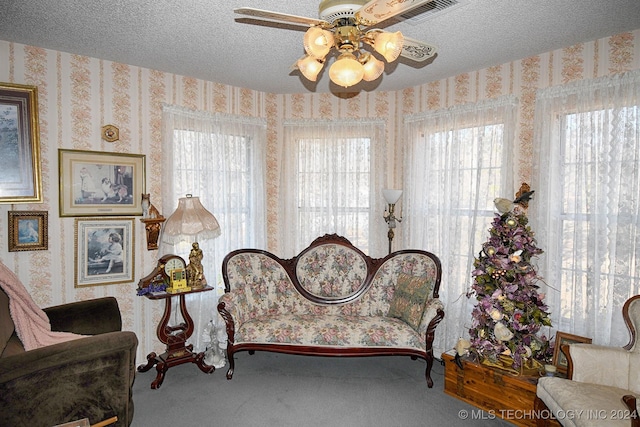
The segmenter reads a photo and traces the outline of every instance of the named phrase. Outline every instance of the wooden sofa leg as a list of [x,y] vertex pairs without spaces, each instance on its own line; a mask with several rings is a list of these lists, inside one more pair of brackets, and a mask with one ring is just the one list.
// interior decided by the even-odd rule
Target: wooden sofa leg
[[[551,411],[544,402],[540,398],[536,396],[534,400],[534,413],[538,415],[536,415],[536,427],[549,427],[550,425]],[[539,415],[543,415],[542,417]]]
[[233,355],[233,351],[230,351],[230,349],[227,349],[227,359],[229,364],[229,368],[226,374],[226,376],[227,380],[231,380],[234,372],[235,363]]
[[631,395],[626,395],[622,397],[622,400],[628,408],[631,414],[631,423],[632,427],[640,427],[640,417],[638,413],[637,406],[637,401],[635,396]]
[[425,375],[428,387],[428,388],[432,388],[434,383],[430,375],[433,366],[433,362],[434,358],[432,353],[427,353],[426,358],[426,366]]

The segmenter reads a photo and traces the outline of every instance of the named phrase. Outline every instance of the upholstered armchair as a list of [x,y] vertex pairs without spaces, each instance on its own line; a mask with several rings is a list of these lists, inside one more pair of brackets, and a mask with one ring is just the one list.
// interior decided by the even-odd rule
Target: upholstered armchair
[[115,426],[129,426],[133,417],[132,385],[134,380],[136,351],[138,342],[134,332],[121,331],[122,323],[118,304],[115,298],[109,297],[67,304],[44,309],[53,331],[65,331],[89,336],[26,351],[15,331],[15,326],[10,314],[8,294],[0,288],[0,426],[12,426],[49,427],[67,422],[88,418],[91,425],[116,416],[118,420]]
[[630,342],[622,348],[585,344],[562,345],[562,350],[568,359],[568,379],[553,377],[540,378],[537,387],[537,397],[535,403],[536,414],[543,414],[538,421],[538,426],[548,426],[549,412],[564,426],[627,426],[640,427],[637,402],[640,397],[640,344],[638,344],[638,329],[640,325],[640,294],[628,299],[623,307],[623,317],[631,335]]

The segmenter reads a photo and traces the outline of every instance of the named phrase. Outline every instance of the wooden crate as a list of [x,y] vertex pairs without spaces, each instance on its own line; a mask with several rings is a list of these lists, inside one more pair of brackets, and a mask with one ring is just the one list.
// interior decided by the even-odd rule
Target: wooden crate
[[[445,393],[460,399],[487,412],[485,416],[502,418],[516,425],[532,427],[536,426],[535,413],[533,404],[536,394],[537,377],[516,376],[501,370],[474,363],[463,359],[463,369],[459,368],[455,363],[452,355],[444,353],[442,357],[445,363]],[[551,420],[551,426],[561,426],[556,420]]]

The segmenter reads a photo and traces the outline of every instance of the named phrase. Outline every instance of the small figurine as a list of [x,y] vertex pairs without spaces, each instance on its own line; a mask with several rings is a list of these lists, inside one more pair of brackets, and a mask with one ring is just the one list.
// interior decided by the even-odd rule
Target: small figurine
[[203,253],[199,246],[197,242],[192,243],[192,248],[190,252],[189,259],[190,263],[187,267],[187,275],[190,287],[195,288],[201,288],[207,284],[204,275],[202,263]]
[[143,218],[145,219],[160,218],[160,213],[150,201],[150,193],[142,194],[141,202],[143,214]]

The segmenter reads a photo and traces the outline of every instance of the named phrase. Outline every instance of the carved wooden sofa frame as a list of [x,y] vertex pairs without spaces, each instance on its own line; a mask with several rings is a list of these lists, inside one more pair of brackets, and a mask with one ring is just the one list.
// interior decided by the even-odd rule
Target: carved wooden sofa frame
[[[425,376],[429,387],[434,386],[430,374],[434,359],[432,346],[436,327],[444,317],[443,305],[438,298],[441,275],[440,261],[434,254],[420,250],[401,250],[379,259],[371,258],[352,245],[346,238],[334,234],[320,237],[298,255],[290,259],[282,259],[266,251],[254,249],[241,249],[229,253],[223,261],[222,270],[226,293],[220,298],[218,310],[225,322],[228,337],[227,354],[230,366],[226,377],[231,380],[235,368],[234,353],[247,350],[251,354],[257,350],[300,355],[353,357],[362,356],[406,355],[414,359],[421,358],[426,361]],[[352,332],[362,321],[370,330],[378,328],[379,335],[397,335],[410,337],[411,345],[405,340],[396,346],[385,342],[372,343],[360,335],[358,343],[320,342],[291,334],[280,337],[275,334],[252,340],[247,325],[251,324],[254,331],[282,321],[288,324],[291,331],[302,326],[307,331],[315,327],[320,319],[327,325],[343,332],[349,328]],[[420,276],[429,276],[432,286],[430,297],[426,300],[419,328],[413,328],[400,319],[386,316],[400,270]],[[329,263],[342,265],[341,278],[321,278]],[[324,263],[313,264],[320,258]],[[317,267],[317,272],[308,273]]]

